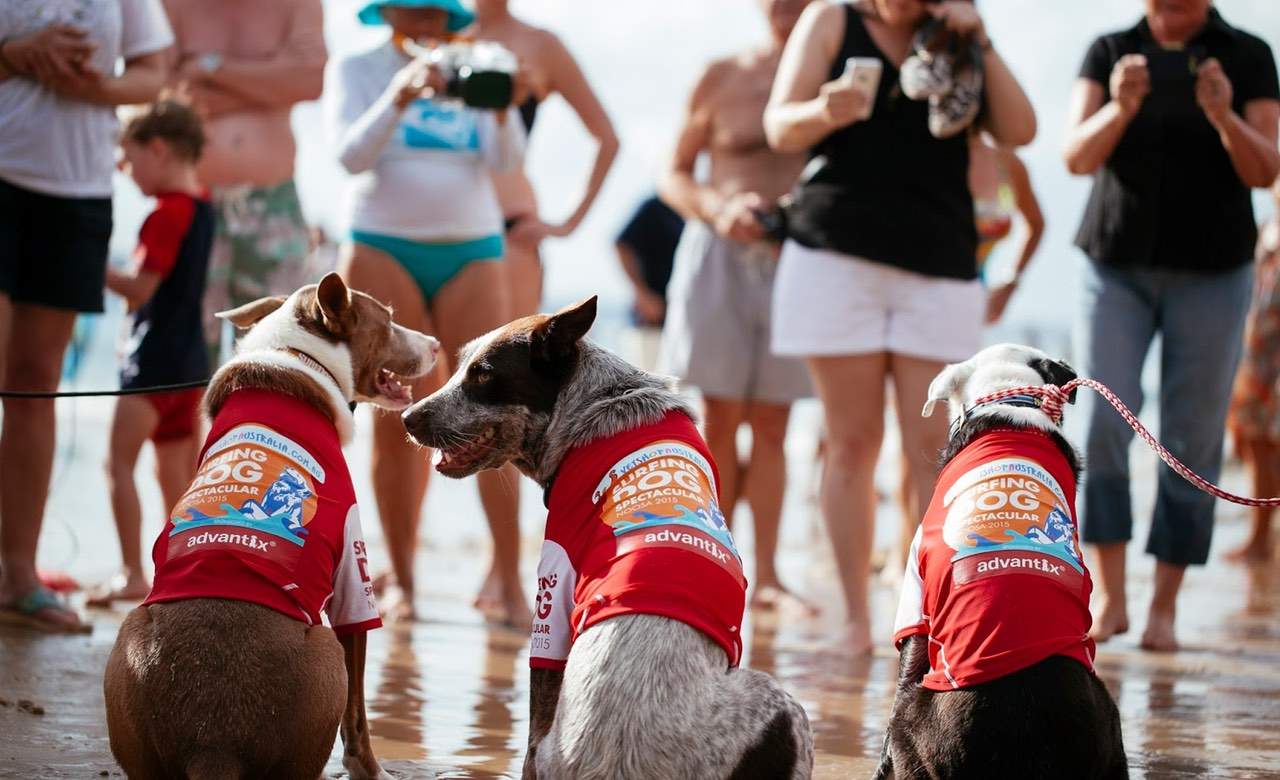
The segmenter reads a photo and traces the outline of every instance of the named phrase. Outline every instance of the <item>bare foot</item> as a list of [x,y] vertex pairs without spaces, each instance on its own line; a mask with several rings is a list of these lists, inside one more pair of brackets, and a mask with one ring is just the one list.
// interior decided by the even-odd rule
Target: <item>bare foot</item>
[[393,575],[388,571],[383,571],[374,575],[371,580],[371,585],[375,597],[381,598],[388,585],[394,581]]
[[1252,563],[1269,562],[1272,558],[1274,549],[1271,539],[1267,538],[1260,539],[1251,537],[1249,541],[1239,547],[1224,554],[1223,559],[1230,562],[1247,564]]
[[1175,652],[1180,649],[1174,631],[1175,615],[1173,611],[1157,611],[1153,610],[1149,613],[1147,625],[1141,640],[1140,645],[1143,649],[1155,652]]
[[1114,636],[1126,633],[1129,629],[1129,622],[1125,605],[1112,606],[1110,602],[1104,601],[1102,608],[1098,616],[1093,622],[1089,635],[1097,643],[1105,642]]
[[872,653],[874,647],[870,634],[870,627],[868,621],[852,621],[845,623],[836,639],[829,647],[841,655],[852,658],[868,656]]
[[378,599],[379,611],[384,619],[388,622],[412,622],[417,620],[417,614],[413,602],[413,595],[396,584],[392,584],[388,579],[384,579],[382,592]]
[[800,612],[808,616],[817,616],[820,611],[816,605],[796,595],[776,580],[763,580],[756,586],[751,601],[752,609],[771,610],[784,610]]
[[109,580],[93,589],[88,595],[85,603],[86,607],[95,608],[111,608],[113,601],[135,601],[143,599],[150,593],[151,586],[143,577],[132,577],[122,574],[117,574]]
[[532,626],[532,613],[518,582],[510,586],[503,583],[495,570],[491,568],[472,605],[490,622],[520,631],[528,631]]

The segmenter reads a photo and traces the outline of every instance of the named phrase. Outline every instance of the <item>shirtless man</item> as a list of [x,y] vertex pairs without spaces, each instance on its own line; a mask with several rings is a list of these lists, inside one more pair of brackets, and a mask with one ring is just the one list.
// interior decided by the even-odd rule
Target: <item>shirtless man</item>
[[320,97],[326,58],[321,0],[276,0],[267,4],[253,0],[223,0],[213,4],[199,0],[163,0],[177,38],[172,61],[178,90],[187,94],[204,117],[207,140],[199,169],[202,182],[210,188],[219,216],[204,303],[206,338],[216,366],[222,325],[211,314],[272,294],[286,294],[310,280],[307,265],[309,236],[293,181],[295,146],[289,117],[293,104]]
[[[758,0],[772,31],[769,44],[711,63],[695,87],[675,152],[659,188],[662,197],[688,220],[675,261],[659,367],[701,390],[705,404],[705,437],[721,472],[721,499],[731,520],[738,496],[746,497],[754,522],[755,562],[753,606],[771,607],[786,601],[806,606],[783,588],[774,565],[786,472],[783,446],[791,402],[811,393],[802,361],[774,357],[769,350],[769,312],[778,245],[770,233],[771,212],[778,198],[790,190],[805,163],[805,155],[772,152],[764,137],[763,114],[783,46],[808,0]],[[735,435],[743,422],[752,428],[752,450],[745,466],[740,466]],[[711,158],[707,182],[694,179],[695,163],[704,150]]]

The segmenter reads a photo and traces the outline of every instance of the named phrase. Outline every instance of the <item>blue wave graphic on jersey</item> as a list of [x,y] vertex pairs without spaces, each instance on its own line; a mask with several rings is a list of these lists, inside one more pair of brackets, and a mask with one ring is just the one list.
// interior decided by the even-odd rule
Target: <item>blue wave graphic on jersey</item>
[[618,536],[635,531],[665,526],[686,526],[709,535],[716,541],[733,553],[736,558],[741,559],[722,513],[717,507],[710,513],[703,509],[691,510],[681,504],[675,504],[676,515],[664,515],[643,511],[634,512],[631,516],[639,519],[635,522],[621,521],[613,526],[613,535]]
[[978,534],[968,534],[969,546],[956,552],[951,558],[953,562],[969,556],[997,551],[1014,551],[1042,553],[1063,560],[1080,573],[1084,573],[1084,568],[1076,556],[1074,541],[1074,530],[1066,514],[1055,507],[1049,514],[1043,527],[1033,525],[1025,536],[1014,529],[1004,529],[1008,541],[994,542]]
[[406,146],[413,148],[458,151],[475,151],[479,149],[479,135],[474,116],[464,109],[420,98],[412,103],[400,123],[403,141]]
[[168,536],[207,526],[231,526],[247,528],[276,536],[300,546],[304,544],[308,530],[302,522],[303,502],[313,494],[305,479],[294,468],[285,468],[280,475],[268,488],[261,502],[249,498],[238,509],[230,504],[220,504],[223,515],[207,515],[192,507],[186,510],[187,518],[172,518],[173,526]]

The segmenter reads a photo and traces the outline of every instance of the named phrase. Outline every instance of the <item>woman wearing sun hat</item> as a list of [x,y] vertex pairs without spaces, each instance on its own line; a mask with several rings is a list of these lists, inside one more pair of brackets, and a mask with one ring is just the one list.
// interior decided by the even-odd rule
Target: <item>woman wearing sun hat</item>
[[[352,175],[349,186],[350,232],[344,244],[339,270],[350,284],[393,306],[399,324],[438,336],[444,347],[437,375],[419,381],[414,388],[417,398],[430,393],[453,371],[448,359],[465,343],[507,321],[509,304],[503,267],[503,220],[490,175],[517,168],[523,160],[524,128],[510,110],[479,110],[435,96],[442,77],[426,60],[406,53],[406,47],[444,41],[473,22],[473,14],[458,0],[375,0],[362,8],[357,16],[364,24],[389,26],[391,35],[375,48],[332,63],[326,82],[326,107],[340,163]],[[384,601],[394,617],[413,618],[413,554],[429,468],[420,451],[408,442],[397,414],[375,414],[372,474],[377,504],[392,563],[392,592]],[[512,472],[483,471],[476,479],[494,540],[495,567],[502,582],[503,622],[526,625],[530,614],[518,581],[518,531],[515,493],[505,488],[519,478]]]

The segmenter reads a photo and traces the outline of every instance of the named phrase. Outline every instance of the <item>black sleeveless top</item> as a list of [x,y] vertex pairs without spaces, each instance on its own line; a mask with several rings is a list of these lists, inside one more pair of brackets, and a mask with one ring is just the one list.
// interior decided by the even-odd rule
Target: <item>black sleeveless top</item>
[[848,57],[875,57],[882,62],[883,70],[871,117],[831,133],[811,151],[811,159],[794,191],[794,203],[788,214],[789,237],[806,247],[831,250],[930,276],[967,280],[976,278],[977,239],[972,198],[968,184],[969,151],[966,133],[942,141],[928,132],[928,101],[911,101],[900,92],[899,72],[869,36],[860,12],[847,4],[845,37],[829,74],[832,80],[842,75]]

